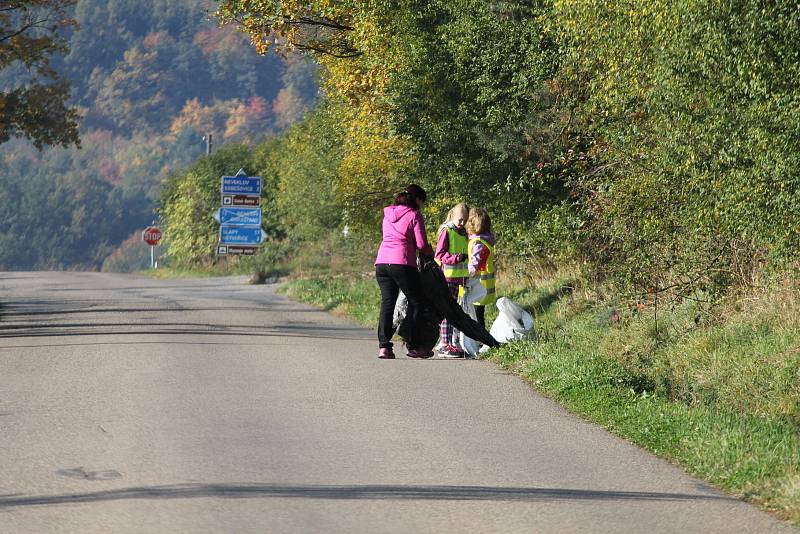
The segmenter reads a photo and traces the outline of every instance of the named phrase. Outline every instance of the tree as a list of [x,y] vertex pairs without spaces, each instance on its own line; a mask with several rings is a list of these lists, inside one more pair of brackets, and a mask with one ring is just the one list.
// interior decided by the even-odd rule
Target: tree
[[296,0],[283,0],[278,2],[270,0],[221,0],[217,15],[223,23],[236,22],[250,35],[253,43],[259,53],[265,53],[271,46],[281,51],[281,48],[298,49],[338,58],[351,58],[359,56],[362,52],[352,35],[355,29],[354,20],[357,16],[359,2],[328,0],[316,0],[312,2],[304,2]]
[[[161,193],[161,205],[160,214],[170,258],[178,265],[189,266],[212,263],[215,259],[215,246],[218,236],[218,225],[213,218],[214,211],[219,207],[219,182],[221,176],[235,174],[236,170],[242,168],[251,173],[254,167],[252,150],[244,145],[228,145],[209,156],[199,159],[192,167],[171,176],[165,183]],[[264,190],[263,195],[271,194],[269,190]]]
[[122,60],[105,80],[96,100],[97,109],[113,122],[118,129],[126,131],[160,129],[168,125],[163,109],[175,108],[175,94],[169,90],[179,82],[173,73],[167,68],[168,60],[156,49],[151,50],[135,47],[125,52]]
[[77,110],[67,104],[70,94],[70,87],[68,82],[59,76],[51,64],[52,57],[68,52],[66,32],[77,29],[77,23],[68,15],[68,10],[77,0],[8,0],[0,3],[0,70],[15,70],[14,84],[0,90],[0,144],[14,137],[24,137],[30,139],[37,148],[57,144],[65,146],[79,143],[77,122],[79,117]]
[[[433,195],[429,208],[443,215],[454,203],[465,200],[490,210],[505,243],[512,237],[523,237],[530,242],[530,224],[537,220],[539,213],[564,200],[572,158],[565,156],[580,143],[563,117],[558,105],[561,88],[554,80],[559,67],[559,48],[546,26],[554,22],[547,3],[525,1],[487,2],[483,0],[430,0],[425,6],[393,19],[394,34],[401,35],[408,51],[407,68],[394,74],[386,92],[392,104],[391,123],[396,133],[409,137],[419,161],[413,177],[416,181],[427,182]],[[520,250],[521,246],[517,242],[507,245],[507,250]]]
[[[272,2],[254,1],[223,1],[219,15],[224,21],[238,21],[261,52],[270,47],[311,51],[321,65],[322,88],[338,109],[344,151],[338,171],[338,193],[349,227],[375,228],[381,206],[397,188],[411,180],[425,184],[434,193],[428,209],[431,214],[441,217],[454,202],[469,199],[487,207],[501,220],[504,240],[512,233],[529,236],[526,226],[536,219],[539,211],[566,201],[566,177],[581,140],[573,132],[558,106],[560,86],[552,81],[558,69],[559,50],[549,26],[553,24],[550,3],[541,1],[432,0],[424,3],[407,1]],[[350,54],[339,53],[343,38],[352,50]]]
[[583,80],[589,97],[580,106],[596,140],[595,158],[602,164],[580,180],[580,201],[587,216],[583,231],[586,255],[601,274],[649,295],[697,298],[699,291],[704,297],[759,278],[763,265],[784,266],[800,258],[800,140],[797,78],[800,71],[800,12],[792,2],[726,2],[647,0],[616,3],[599,0],[557,0],[555,7],[564,39],[564,63],[578,80]]

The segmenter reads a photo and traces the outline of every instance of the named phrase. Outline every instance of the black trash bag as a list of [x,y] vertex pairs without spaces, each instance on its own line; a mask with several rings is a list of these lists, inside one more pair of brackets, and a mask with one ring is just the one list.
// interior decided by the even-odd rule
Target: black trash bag
[[[409,303],[407,308],[407,312],[405,317],[398,328],[398,333],[405,342],[409,349],[416,349],[428,351],[434,349],[439,337],[439,326],[443,318],[433,307],[426,302],[422,310],[417,312],[413,304]],[[413,317],[413,313],[418,313],[416,326],[414,323]]]
[[487,330],[469,316],[452,296],[441,268],[431,259],[426,259],[421,262],[420,273],[422,286],[430,305],[456,329],[465,334],[469,338],[491,347],[499,347],[500,343],[492,337]]
[[419,312],[417,329],[413,329],[413,314],[410,303],[408,312],[398,331],[409,347],[413,349],[432,349],[439,337],[439,325],[445,317],[453,327],[462,332],[468,337],[491,347],[499,347],[500,343],[495,340],[485,328],[471,318],[451,295],[445,278],[440,268],[432,258],[421,257],[419,264],[421,283],[426,298],[424,309]]

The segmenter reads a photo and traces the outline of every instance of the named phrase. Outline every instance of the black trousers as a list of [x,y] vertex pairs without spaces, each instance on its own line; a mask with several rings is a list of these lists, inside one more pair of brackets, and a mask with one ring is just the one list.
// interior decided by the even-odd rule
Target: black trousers
[[413,325],[419,324],[419,311],[423,309],[424,298],[418,269],[414,267],[404,265],[378,264],[376,268],[376,278],[381,294],[381,304],[378,331],[379,347],[391,349],[393,345],[391,340],[395,332],[393,325],[393,315],[399,291],[403,292],[408,300],[408,312]]

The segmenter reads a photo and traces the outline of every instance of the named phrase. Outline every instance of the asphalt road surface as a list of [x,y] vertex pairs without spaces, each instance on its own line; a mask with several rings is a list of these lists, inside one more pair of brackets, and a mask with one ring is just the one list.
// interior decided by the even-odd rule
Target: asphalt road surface
[[2,273],[3,316],[0,325],[0,533],[91,532],[517,532],[760,533],[798,531],[749,505],[719,492],[603,430],[574,417],[487,361],[377,360],[374,334],[316,309],[285,300],[270,286],[247,286],[242,278],[160,281],[132,276],[74,273]]

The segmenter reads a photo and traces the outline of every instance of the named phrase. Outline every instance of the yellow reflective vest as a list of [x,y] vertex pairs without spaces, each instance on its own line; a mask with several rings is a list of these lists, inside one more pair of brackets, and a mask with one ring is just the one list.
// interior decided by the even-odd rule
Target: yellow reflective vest
[[[448,252],[452,254],[467,254],[468,248],[468,238],[449,226],[446,230],[448,233]],[[452,279],[457,278],[465,278],[469,277],[468,263],[466,261],[452,265],[439,263],[446,278]]]
[[489,254],[482,270],[477,271],[476,276],[480,279],[480,283],[486,288],[487,294],[484,298],[474,303],[477,305],[487,306],[495,302],[496,297],[495,274],[496,273],[494,253],[494,246],[489,244],[486,240],[479,238],[471,238],[468,243],[468,252],[469,258],[472,258],[475,244],[480,243],[489,250]]

